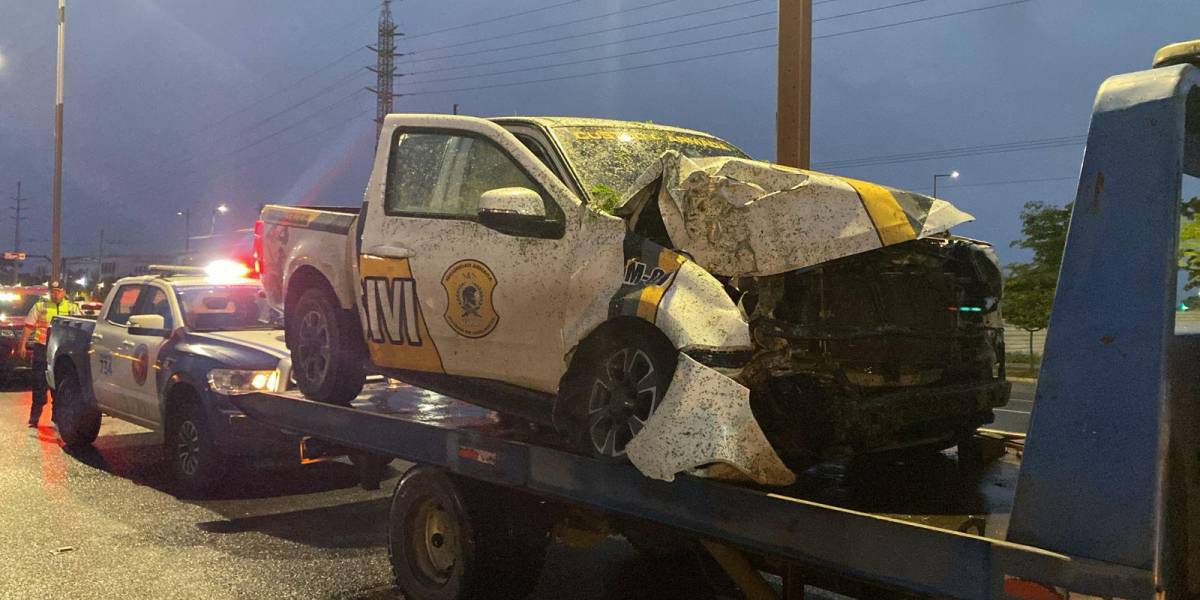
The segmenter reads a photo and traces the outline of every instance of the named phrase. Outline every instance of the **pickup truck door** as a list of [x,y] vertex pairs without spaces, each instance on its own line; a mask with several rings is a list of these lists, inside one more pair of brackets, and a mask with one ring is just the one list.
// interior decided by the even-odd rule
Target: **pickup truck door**
[[[573,250],[577,245],[578,228],[570,226],[581,204],[553,174],[511,134],[490,121],[468,117],[422,115],[389,117],[380,140],[363,215],[359,268],[362,295],[359,300],[373,362],[380,366],[500,380],[553,393],[563,370],[565,349],[561,332]],[[560,225],[523,232],[505,232],[482,225],[476,212],[482,192],[513,187],[532,189],[542,197],[547,219]]]
[[131,404],[120,384],[119,354],[126,336],[129,317],[133,315],[139,299],[145,286],[140,284],[125,284],[113,291],[93,331],[91,342],[90,362],[93,390],[95,396],[101,409],[125,417],[131,415],[133,411]]
[[[138,417],[150,423],[160,425],[161,415],[155,367],[160,350],[166,340],[160,336],[134,335],[126,329],[115,366],[116,374],[115,381],[127,398],[129,409]],[[164,329],[171,331],[180,321],[173,294],[162,284],[149,284],[144,287],[134,311],[134,315],[153,314],[164,316]]]

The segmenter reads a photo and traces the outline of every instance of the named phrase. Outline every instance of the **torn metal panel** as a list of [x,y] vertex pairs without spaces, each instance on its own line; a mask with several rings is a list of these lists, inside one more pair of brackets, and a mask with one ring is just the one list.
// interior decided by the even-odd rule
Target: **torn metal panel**
[[660,405],[641,431],[626,447],[627,455],[636,468],[649,478],[672,481],[677,474],[713,466],[717,468],[695,474],[727,478],[749,479],[764,485],[788,485],[795,482],[796,475],[787,468],[765,437],[751,410],[749,389],[681,353],[673,379]]
[[717,280],[692,261],[686,261],[680,267],[674,283],[663,296],[655,321],[656,326],[680,349],[699,348],[729,351],[750,350],[753,346],[746,317]]
[[691,255],[704,269],[721,276],[766,276],[803,268],[874,249],[940,233],[974,217],[939,199],[834,176],[735,157],[690,158],[669,150],[642,173],[614,210],[635,228],[643,208],[651,201],[657,202],[662,221],[674,247]]

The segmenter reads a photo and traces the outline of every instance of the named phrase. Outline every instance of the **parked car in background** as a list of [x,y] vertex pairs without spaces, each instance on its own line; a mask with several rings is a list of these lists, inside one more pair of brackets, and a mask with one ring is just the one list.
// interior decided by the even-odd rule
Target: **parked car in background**
[[153,275],[124,278],[114,284],[96,319],[57,316],[51,324],[47,350],[50,385],[55,393],[53,418],[67,446],[90,445],[98,435],[102,413],[149,428],[161,436],[177,480],[185,494],[202,494],[212,488],[233,459],[256,464],[299,464],[300,439],[251,421],[228,400],[231,395],[260,391],[286,391],[290,377],[290,363],[277,317],[266,304],[258,280],[244,278],[227,265],[209,275],[199,268],[165,267]]
[[0,378],[5,379],[22,375],[29,370],[31,366],[28,358],[18,358],[17,347],[21,338],[26,316],[36,302],[47,295],[49,289],[44,286],[13,286],[11,287],[0,287]]

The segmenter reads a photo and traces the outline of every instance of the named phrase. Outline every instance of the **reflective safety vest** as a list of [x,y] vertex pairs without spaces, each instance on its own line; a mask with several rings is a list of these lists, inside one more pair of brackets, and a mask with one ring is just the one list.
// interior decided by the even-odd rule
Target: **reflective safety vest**
[[31,312],[36,311],[36,319],[34,337],[34,343],[46,345],[48,329],[50,322],[55,316],[74,315],[80,314],[78,305],[65,298],[56,304],[46,299],[42,299],[37,302]]

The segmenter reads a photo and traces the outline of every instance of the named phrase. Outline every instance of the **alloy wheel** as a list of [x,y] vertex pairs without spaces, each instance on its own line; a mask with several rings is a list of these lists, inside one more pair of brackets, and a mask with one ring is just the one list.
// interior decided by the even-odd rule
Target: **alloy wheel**
[[639,433],[656,409],[660,400],[660,393],[657,380],[658,376],[653,363],[645,352],[636,348],[622,348],[609,356],[604,362],[593,383],[588,404],[587,431],[594,451],[602,456],[615,457],[624,456],[626,445]]

